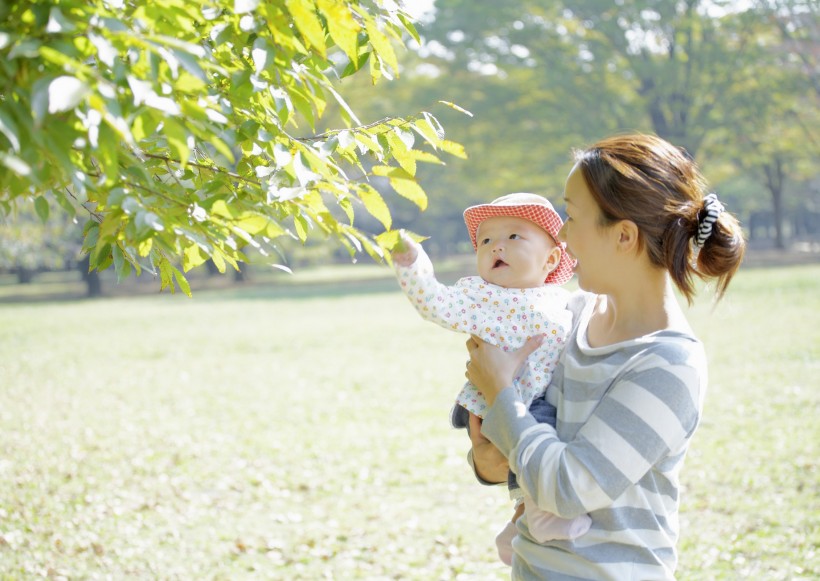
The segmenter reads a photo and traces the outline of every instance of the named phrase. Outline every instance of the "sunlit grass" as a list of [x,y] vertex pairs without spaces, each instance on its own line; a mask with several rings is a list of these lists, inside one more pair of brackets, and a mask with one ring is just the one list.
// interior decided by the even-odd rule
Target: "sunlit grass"
[[[58,303],[0,304],[0,580],[52,575],[70,578],[223,579],[505,579],[508,569],[496,562],[492,536],[511,513],[505,490],[477,486],[464,460],[467,436],[446,426],[450,403],[463,380],[464,338],[421,321],[395,288],[362,282],[359,286],[328,286],[310,296],[264,287],[196,294],[194,299],[167,295]],[[820,575],[817,459],[820,355],[820,266],[742,271],[725,301],[714,310],[706,297],[691,312],[692,322],[709,350],[711,379],[704,418],[684,470],[680,579],[811,579]],[[368,287],[391,292],[360,293]]]

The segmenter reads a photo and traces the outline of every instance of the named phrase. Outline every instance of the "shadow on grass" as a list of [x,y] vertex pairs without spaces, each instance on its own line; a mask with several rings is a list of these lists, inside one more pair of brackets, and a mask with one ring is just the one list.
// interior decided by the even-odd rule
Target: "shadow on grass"
[[290,299],[310,299],[319,297],[332,298],[354,295],[394,292],[399,292],[398,283],[392,277],[382,279],[346,280],[306,283],[300,284],[294,283],[279,285],[267,283],[237,285],[220,289],[193,289],[195,299],[205,301],[216,301],[228,299],[235,300],[267,300]]
[[[301,272],[296,275],[252,276],[244,282],[234,282],[229,275],[211,276],[192,276],[189,281],[194,301],[308,299],[323,297],[329,298],[378,293],[400,292],[397,281],[388,268],[382,266],[376,271],[364,267],[359,271],[337,272],[320,269]],[[37,304],[154,297],[166,300],[189,300],[178,288],[173,294],[168,290],[160,291],[160,282],[158,278],[144,276],[119,283],[112,277],[105,276],[102,284],[103,294],[98,297],[88,297],[85,293],[85,285],[71,273],[48,273],[49,277],[26,284],[18,284],[8,279],[0,280],[0,305]],[[461,270],[444,268],[439,274],[441,281],[450,284],[466,273]]]
[[[307,299],[322,297],[330,298],[377,293],[399,292],[399,287],[389,268],[383,265],[363,265],[325,266],[307,268],[292,275],[251,268],[249,280],[235,282],[230,274],[209,276],[193,271],[189,276],[193,297],[196,301]],[[174,294],[167,290],[160,292],[160,278],[146,275],[118,283],[112,271],[101,272],[103,294],[98,297],[87,297],[85,285],[76,272],[51,272],[39,274],[32,283],[20,284],[10,275],[0,275],[0,306],[7,305],[37,304],[154,297],[166,299],[188,300],[178,288]],[[750,249],[742,266],[742,271],[814,264],[820,264],[820,252],[814,253],[779,252],[768,249]],[[472,256],[443,263],[437,270],[438,277],[444,284],[453,284],[459,277],[472,274]]]

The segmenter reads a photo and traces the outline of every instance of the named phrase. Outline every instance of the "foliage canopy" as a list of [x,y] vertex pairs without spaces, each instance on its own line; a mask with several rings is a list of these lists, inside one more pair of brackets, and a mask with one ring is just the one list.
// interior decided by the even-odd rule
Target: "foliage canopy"
[[[276,262],[278,237],[291,236],[303,241],[316,234],[335,236],[353,253],[364,250],[378,260],[383,253],[376,239],[353,225],[356,210],[363,207],[389,231],[392,219],[386,202],[368,178],[378,177],[422,209],[428,200],[415,178],[417,162],[440,163],[440,151],[463,156],[462,147],[445,139],[439,121],[429,113],[362,124],[333,86],[334,79],[365,70],[374,82],[400,73],[394,46],[418,35],[407,13],[390,1],[377,5],[357,0],[169,0],[160,3],[117,0],[32,0],[0,6],[0,162],[0,213],[9,214],[20,200],[31,200],[43,221],[55,201],[72,214],[88,214],[83,240],[92,267],[101,270],[113,265],[120,278],[147,269],[161,275],[162,287],[190,292],[184,273],[211,258],[220,270],[246,260],[248,247]],[[339,107],[346,127],[316,134],[319,122],[330,107]]]

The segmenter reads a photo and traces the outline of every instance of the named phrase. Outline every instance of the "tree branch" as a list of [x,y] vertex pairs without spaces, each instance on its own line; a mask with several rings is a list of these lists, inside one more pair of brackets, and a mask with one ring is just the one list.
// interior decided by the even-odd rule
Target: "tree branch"
[[[207,165],[188,161],[187,165],[211,171],[215,173],[226,175],[232,178],[258,186],[262,186],[258,181],[247,178],[233,172],[228,171],[215,166]],[[173,163],[181,165],[182,161],[167,156],[147,153],[141,150],[140,154],[147,158],[160,160],[165,162],[166,164]]]

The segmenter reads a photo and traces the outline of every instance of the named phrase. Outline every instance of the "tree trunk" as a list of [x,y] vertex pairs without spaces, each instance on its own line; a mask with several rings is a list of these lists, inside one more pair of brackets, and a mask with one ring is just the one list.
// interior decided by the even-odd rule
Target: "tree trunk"
[[87,296],[90,298],[98,297],[102,294],[100,277],[98,272],[95,270],[89,272],[90,257],[87,254],[79,263],[79,269],[83,279],[87,286]]
[[15,270],[17,275],[18,283],[21,284],[29,284],[33,281],[34,273],[35,272],[23,266],[17,266]]
[[784,214],[783,205],[783,191],[785,179],[785,174],[783,161],[780,157],[775,155],[770,162],[764,165],[767,186],[772,196],[773,209],[775,226],[775,247],[784,251],[786,247],[783,231]]
[[208,277],[220,274],[219,270],[213,260],[209,259],[204,263],[207,269]]

